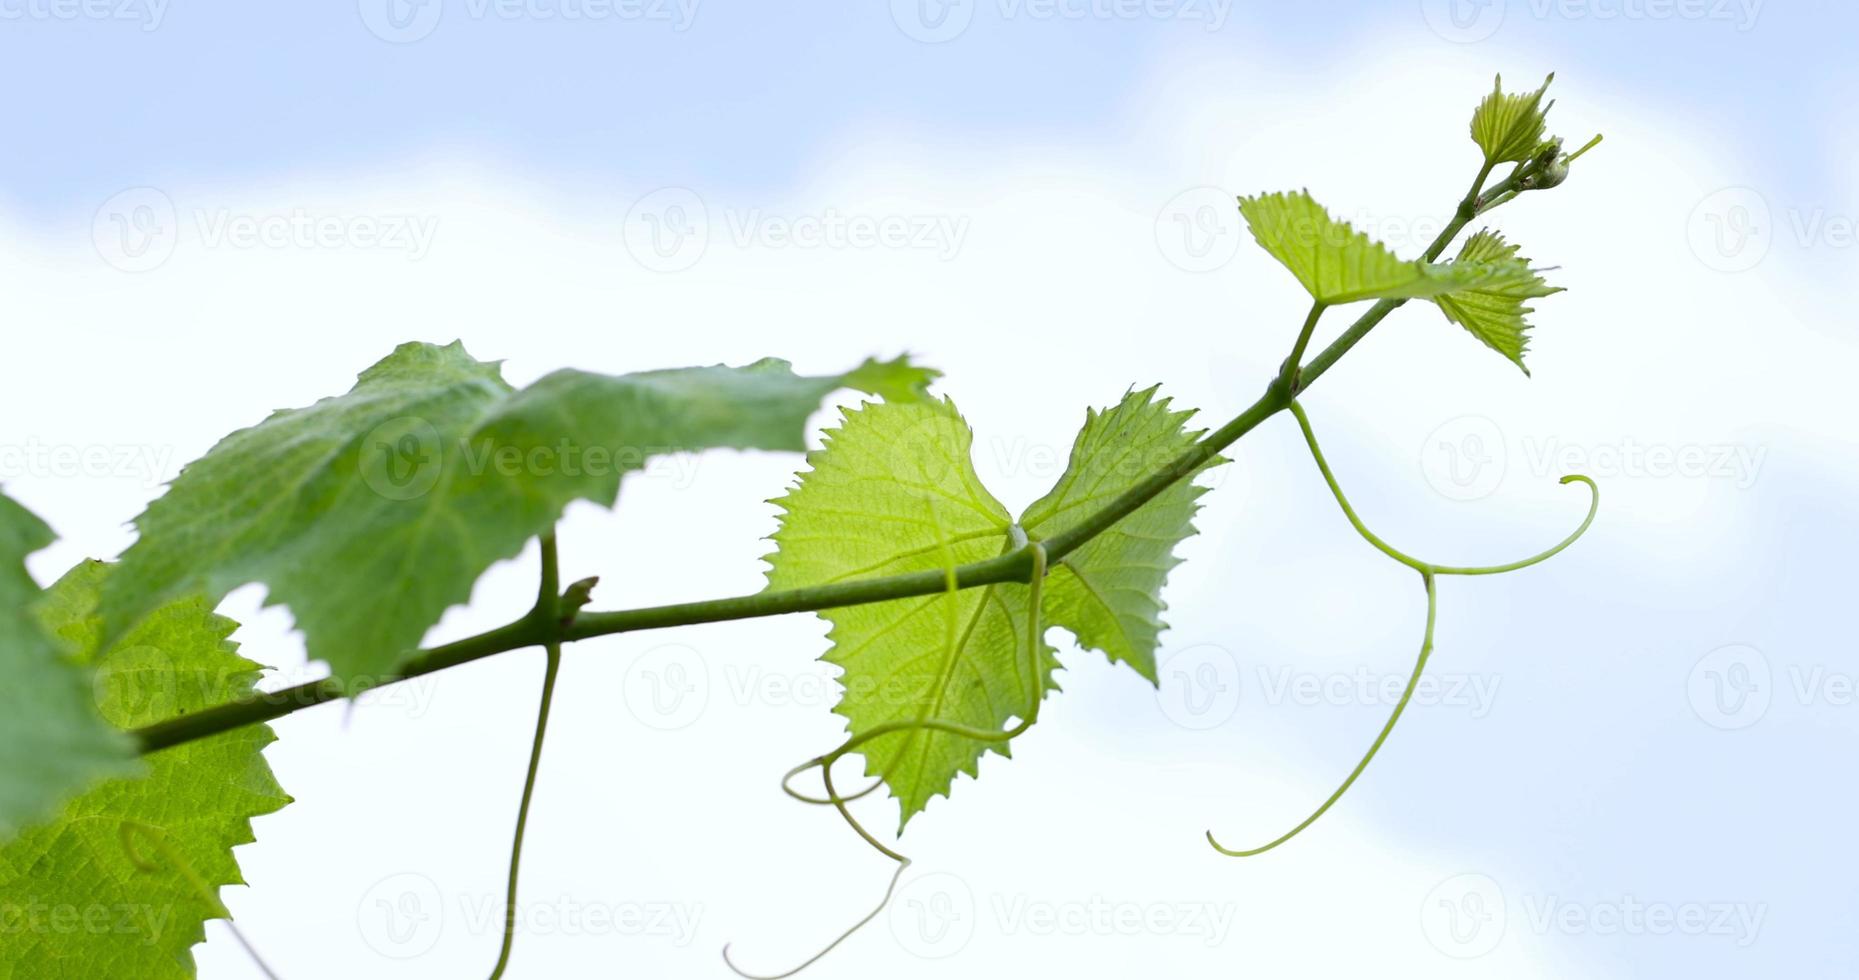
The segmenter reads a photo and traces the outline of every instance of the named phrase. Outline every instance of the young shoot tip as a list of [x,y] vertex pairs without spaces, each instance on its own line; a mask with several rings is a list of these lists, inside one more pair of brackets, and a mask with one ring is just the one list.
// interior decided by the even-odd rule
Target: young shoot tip
[[1571,163],[1587,152],[1591,149],[1599,145],[1603,140],[1603,134],[1598,133],[1579,149],[1570,155],[1565,159],[1564,163]]

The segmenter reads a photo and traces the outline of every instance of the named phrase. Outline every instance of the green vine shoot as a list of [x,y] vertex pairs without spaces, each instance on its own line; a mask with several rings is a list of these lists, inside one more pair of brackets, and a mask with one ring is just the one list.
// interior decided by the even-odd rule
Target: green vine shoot
[[[1037,723],[1060,659],[1052,628],[1156,685],[1163,589],[1208,488],[1197,483],[1244,435],[1287,413],[1345,519],[1369,546],[1418,575],[1426,625],[1406,688],[1362,758],[1304,820],[1272,837],[1240,811],[1209,815],[1209,857],[1257,857],[1285,845],[1337,807],[1387,744],[1432,656],[1439,578],[1519,572],[1563,552],[1592,526],[1601,491],[1586,475],[1562,477],[1588,491],[1586,514],[1564,539],[1526,558],[1487,567],[1420,560],[1372,532],[1345,493],[1307,411],[1312,387],[1389,315],[1418,299],[1525,372],[1531,304],[1559,292],[1517,246],[1489,227],[1466,231],[1490,212],[1563,186],[1598,136],[1571,152],[1546,131],[1547,87],[1509,94],[1499,81],[1470,120],[1478,165],[1450,220],[1420,256],[1406,259],[1337,219],[1306,190],[1240,196],[1235,205],[1257,244],[1305,289],[1310,304],[1280,367],[1250,407],[1210,430],[1152,386],[1087,413],[1062,476],[1046,495],[1015,516],[983,484],[970,459],[973,430],[952,401],[931,390],[940,373],[904,357],[867,360],[838,375],[803,376],[782,360],[613,375],[563,369],[519,390],[460,345],[401,344],[340,394],[235,431],[186,468],[135,522],[138,538],[114,562],[85,562],[43,589],[26,571],[25,558],[53,542],[51,529],[4,495],[0,502],[0,904],[18,927],[0,939],[0,977],[191,977],[207,921],[230,918],[218,889],[242,881],[232,848],[253,840],[252,820],[292,802],[263,759],[272,719],[516,649],[545,650],[545,677],[510,846],[501,944],[483,952],[492,979],[523,955],[515,940],[523,842],[565,648],[597,636],[797,613],[826,619],[848,737],[787,771],[780,784],[792,801],[829,809],[895,868],[876,908],[791,969],[755,974],[726,946],[726,966],[748,977],[784,978],[820,960],[885,906],[910,862],[895,838],[934,799]],[[596,578],[564,582],[554,529],[570,502],[615,506],[623,477],[659,454],[715,449],[806,452],[804,469],[784,497],[763,591],[646,608],[599,610]],[[228,639],[237,625],[214,610],[230,591],[256,582],[293,615],[311,657],[330,666],[329,679],[259,694],[260,669]],[[491,567],[534,544],[543,568],[532,610],[507,625],[421,650],[422,637]],[[167,909],[172,921],[112,931],[33,929],[33,909],[100,903]],[[808,453],[808,417],[844,388],[864,394]],[[898,803],[896,836],[865,827],[851,805],[883,789]],[[524,465],[564,447],[611,465],[573,468]],[[1311,351],[1324,317],[1366,303],[1330,344]],[[289,976],[288,952],[245,947],[264,976]],[[836,767],[850,756],[862,760],[857,785],[842,793]]]

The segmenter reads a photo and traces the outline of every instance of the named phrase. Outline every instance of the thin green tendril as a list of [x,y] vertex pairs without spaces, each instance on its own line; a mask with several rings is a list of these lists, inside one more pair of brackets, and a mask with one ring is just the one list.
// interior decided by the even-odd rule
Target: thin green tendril
[[[553,696],[561,665],[561,645],[558,640],[545,643],[546,664],[533,740],[511,846],[506,888],[506,905],[499,954],[488,980],[500,980],[507,969],[512,954],[518,910],[517,903],[522,850],[544,745]],[[532,615],[559,619],[563,614],[557,545],[552,532],[541,537],[540,546],[542,571],[537,603]],[[571,588],[569,600],[573,605],[570,615],[585,603],[595,581],[590,579],[575,583]]]
[[1565,158],[1564,163],[1571,163],[1598,145],[1603,141],[1603,135],[1598,133],[1579,149]]
[[147,839],[167,865],[180,875],[214,912],[214,917],[223,919],[231,933],[263,975],[271,980],[277,980],[277,976],[233,921],[232,914],[219,898],[216,892],[172,846],[162,828],[139,822],[126,820],[119,827],[120,842],[131,864],[144,873],[160,871],[160,865],[145,858],[136,848],[135,837],[139,835]]
[[1433,649],[1437,604],[1435,580],[1440,575],[1478,575],[1499,574],[1535,565],[1561,552],[1585,534],[1598,513],[1599,490],[1592,479],[1575,473],[1561,478],[1561,483],[1579,482],[1587,485],[1591,495],[1589,510],[1578,528],[1558,544],[1525,559],[1493,566],[1442,566],[1417,559],[1393,547],[1367,528],[1353,509],[1325,458],[1302,405],[1293,400],[1289,407],[1298,424],[1315,463],[1349,523],[1370,544],[1394,560],[1417,571],[1423,580],[1427,603],[1425,625],[1420,651],[1402,694],[1379,733],[1355,767],[1330,796],[1304,820],[1279,837],[1259,847],[1237,851],[1221,845],[1210,830],[1206,835],[1211,847],[1223,854],[1236,857],[1248,857],[1267,852],[1294,838],[1317,821],[1351,788],[1380,750],[1404,712],[1420,680]]
[[[1041,622],[1041,592],[1048,565],[1045,547],[1036,541],[1027,543],[1032,566],[1029,578],[1027,654],[1028,708],[1020,722],[1003,730],[979,729],[939,719],[919,719],[882,724],[848,739],[835,749],[788,770],[781,783],[788,795],[805,802],[832,805],[862,841],[898,864],[880,901],[872,910],[799,965],[778,974],[752,974],[740,968],[731,957],[729,944],[721,952],[728,968],[748,980],[786,980],[813,965],[880,914],[888,904],[904,871],[912,864],[911,859],[877,839],[854,816],[846,804],[872,792],[882,784],[881,779],[852,796],[839,796],[833,783],[832,768],[837,761],[872,740],[901,732],[939,732],[991,743],[1005,742],[1027,731],[1037,720],[1042,699],[1040,676]],[[958,593],[955,558],[932,506],[930,512],[937,531],[944,564],[948,613],[945,618],[945,648],[953,654],[958,635],[957,604],[953,600]],[[795,776],[819,768],[825,792],[824,799],[807,796],[790,787]]]
[[1321,449],[1308,417],[1301,405],[1294,400],[1288,408],[1296,420],[1319,471],[1351,526],[1369,543],[1394,560],[1423,574],[1466,576],[1496,574],[1517,570],[1542,562],[1566,549],[1586,533],[1598,512],[1599,496],[1598,486],[1586,475],[1571,474],[1561,478],[1560,483],[1581,482],[1592,492],[1589,509],[1581,524],[1558,544],[1527,558],[1504,564],[1488,566],[1447,566],[1423,561],[1396,549],[1366,527],[1344,494]]
[[1248,857],[1267,852],[1292,839],[1321,818],[1358,779],[1378,752],[1402,715],[1421,677],[1432,651],[1436,610],[1436,592],[1433,574],[1422,573],[1427,599],[1426,624],[1420,651],[1413,671],[1395,707],[1374,741],[1347,777],[1320,806],[1295,827],[1268,843],[1258,847],[1244,850],[1229,849],[1220,844],[1211,831],[1205,835],[1214,849],[1227,856]]

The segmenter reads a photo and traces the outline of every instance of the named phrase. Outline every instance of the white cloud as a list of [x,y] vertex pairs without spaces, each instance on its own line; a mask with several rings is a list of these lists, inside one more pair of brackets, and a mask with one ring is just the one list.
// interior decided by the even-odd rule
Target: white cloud
[[[980,434],[980,466],[1011,503],[1033,498],[1050,477],[1014,463],[1026,446],[1065,447],[1085,407],[1155,380],[1216,423],[1252,399],[1287,346],[1302,310],[1295,284],[1246,242],[1224,267],[1195,275],[1170,264],[1157,235],[1240,232],[1164,206],[1197,186],[1240,192],[1306,184],[1335,211],[1399,236],[1448,212],[1474,164],[1463,123],[1494,62],[1535,70],[1528,52],[1391,48],[1303,85],[1237,51],[1171,58],[1110,139],[962,147],[928,133],[840,147],[809,183],[771,200],[705,187],[650,216],[664,237],[701,207],[709,237],[693,261],[688,240],[638,261],[655,228],[625,221],[652,186],[564,184],[436,159],[366,177],[303,176],[240,188],[172,186],[174,252],[151,271],[123,273],[100,258],[90,227],[0,234],[0,262],[16,271],[0,298],[13,356],[3,397],[11,437],[60,446],[132,445],[180,461],[271,409],[334,393],[399,340],[459,338],[520,381],[565,364],[612,371],[778,354],[819,369],[908,348],[938,366]],[[1737,276],[1711,270],[1687,246],[1687,216],[1709,192],[1740,182],[1712,132],[1687,132],[1569,70],[1554,119],[1565,136],[1609,135],[1562,190],[1518,203],[1501,223],[1573,291],[1542,302],[1531,382],[1428,309],[1403,310],[1307,398],[1342,471],[1389,536],[1496,558],[1559,534],[1581,502],[1532,462],[1571,447],[1590,464],[1627,445],[1763,450],[1769,463],[1750,483],[1643,471],[1605,474],[1605,540],[1571,556],[1596,591],[1667,580],[1656,601],[1715,594],[1730,567],[1776,557],[1748,532],[1758,507],[1851,492],[1851,389],[1852,338],[1801,325],[1793,312],[1832,293],[1796,276],[1782,254]],[[1418,925],[1433,887],[1469,869],[1504,879],[1528,860],[1411,841],[1379,819],[1419,811],[1450,824],[1483,790],[1469,778],[1447,800],[1406,791],[1393,776],[1452,763],[1416,757],[1413,732],[1307,840],[1246,865],[1214,858],[1196,837],[1205,826],[1264,832],[1328,792],[1380,710],[1264,712],[1206,734],[1173,730],[1133,676],[1077,657],[1063,696],[1011,765],[995,759],[914,827],[906,848],[974,889],[978,933],[956,964],[1113,977],[1162,960],[1180,974],[1437,976],[1444,960]],[[889,872],[826,813],[790,805],[771,790],[780,768],[832,743],[838,727],[825,712],[721,700],[697,727],[667,735],[613,712],[630,655],[675,638],[640,635],[571,658],[527,865],[527,897],[703,906],[692,947],[616,935],[528,937],[518,948],[527,969],[586,976],[590,963],[709,971],[723,939],[757,967],[793,961],[857,916]],[[538,662],[516,655],[448,675],[415,719],[364,707],[344,738],[334,708],[287,720],[273,758],[298,801],[241,854],[256,889],[232,899],[246,929],[287,975],[385,971],[356,920],[375,880],[408,871],[477,896],[497,893]],[[1310,658],[1398,672],[1411,656],[1413,605],[1348,539],[1282,425],[1248,440],[1181,573],[1171,644],[1231,643],[1248,664]],[[576,510],[564,531],[574,572],[605,572],[604,602],[631,605],[753,589],[768,509],[794,459],[706,458],[689,487],[631,483],[620,517]],[[84,481],[44,470],[7,475],[9,489],[50,518],[69,540],[34,565],[42,572],[128,542],[119,523],[156,492],[146,474]],[[992,899],[1038,905],[1230,903],[1238,923],[1217,947],[1169,936],[1090,936],[1061,944],[1003,921]],[[1463,505],[1430,493],[1415,448],[1444,422],[1469,413],[1498,423],[1510,468],[1491,498]],[[812,622],[787,620],[680,633],[718,672],[731,663],[803,672],[821,644]],[[892,942],[882,917],[821,975],[947,975]],[[496,938],[450,928],[415,969],[444,974],[485,966]],[[1509,938],[1483,963],[1503,976],[1562,975],[1540,941]],[[1518,615],[1577,615],[1553,584],[1496,592]],[[295,648],[275,611],[244,632],[249,653],[273,663]],[[487,606],[519,608],[529,586],[516,566],[497,569],[478,591]],[[217,933],[202,953],[208,977],[246,975],[238,950]],[[416,251],[380,245],[380,228],[397,220],[430,236]],[[229,218],[255,229],[249,247],[203,240]],[[1504,614],[1456,607],[1461,640]],[[1389,617],[1328,615],[1361,591]],[[496,618],[477,610],[447,618],[447,635]]]

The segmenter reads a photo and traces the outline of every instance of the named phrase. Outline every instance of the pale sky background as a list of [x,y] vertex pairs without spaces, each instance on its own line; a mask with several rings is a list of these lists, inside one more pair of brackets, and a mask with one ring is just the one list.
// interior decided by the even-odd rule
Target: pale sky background
[[[1418,582],[1361,543],[1337,514],[1287,417],[1239,444],[1171,583],[1161,691],[1063,643],[1064,685],[1032,732],[912,823],[900,846],[917,859],[891,909],[808,974],[830,977],[1836,977],[1859,969],[1848,756],[1859,721],[1850,615],[1856,354],[1853,6],[1735,0],[1238,5],[1212,1],[941,4],[434,0],[418,5],[1,2],[0,321],[6,333],[0,483],[65,536],[31,564],[42,581],[133,540],[127,524],[182,463],[268,411],[336,393],[401,340],[463,341],[521,384],[563,365],[611,371],[782,356],[820,372],[908,349],[935,366],[976,431],[976,467],[1014,511],[1049,487],[1085,409],[1153,382],[1216,425],[1250,402],[1287,349],[1304,308],[1295,281],[1242,237],[1231,195],[1306,186],[1335,213],[1414,255],[1477,169],[1465,121],[1497,70],[1520,89],[1557,70],[1552,132],[1608,138],[1562,188],[1503,209],[1496,222],[1571,292],[1539,302],[1530,380],[1426,307],[1401,310],[1305,397],[1333,463],[1371,527],[1438,561],[1497,562],[1537,550],[1574,526],[1586,499],[1555,479],[1573,469],[1600,481],[1603,513],[1589,536],[1558,560],[1513,576],[1443,581],[1432,687],[1344,803],[1292,845],[1250,862],[1219,858],[1200,839],[1269,840],[1329,793],[1373,735],[1416,651],[1423,608]],[[778,774],[839,740],[819,620],[798,616],[602,639],[569,650],[531,824],[514,977],[724,977],[723,942],[752,970],[790,967],[870,908],[891,869],[830,814],[781,797]],[[296,804],[260,821],[227,904],[282,977],[452,977],[489,971],[542,655],[529,650],[281,721],[269,758]],[[603,609],[754,591],[794,455],[717,453],[628,479],[617,513],[577,506],[562,528],[565,575],[600,574]],[[246,652],[290,684],[313,676],[287,615],[249,588],[227,600]],[[498,568],[432,634],[436,642],[505,621],[531,598],[534,556]],[[221,923],[196,952],[207,979],[258,975]],[[902,242],[796,244],[784,228],[896,229]],[[868,824],[894,826],[892,804],[869,801]]]

